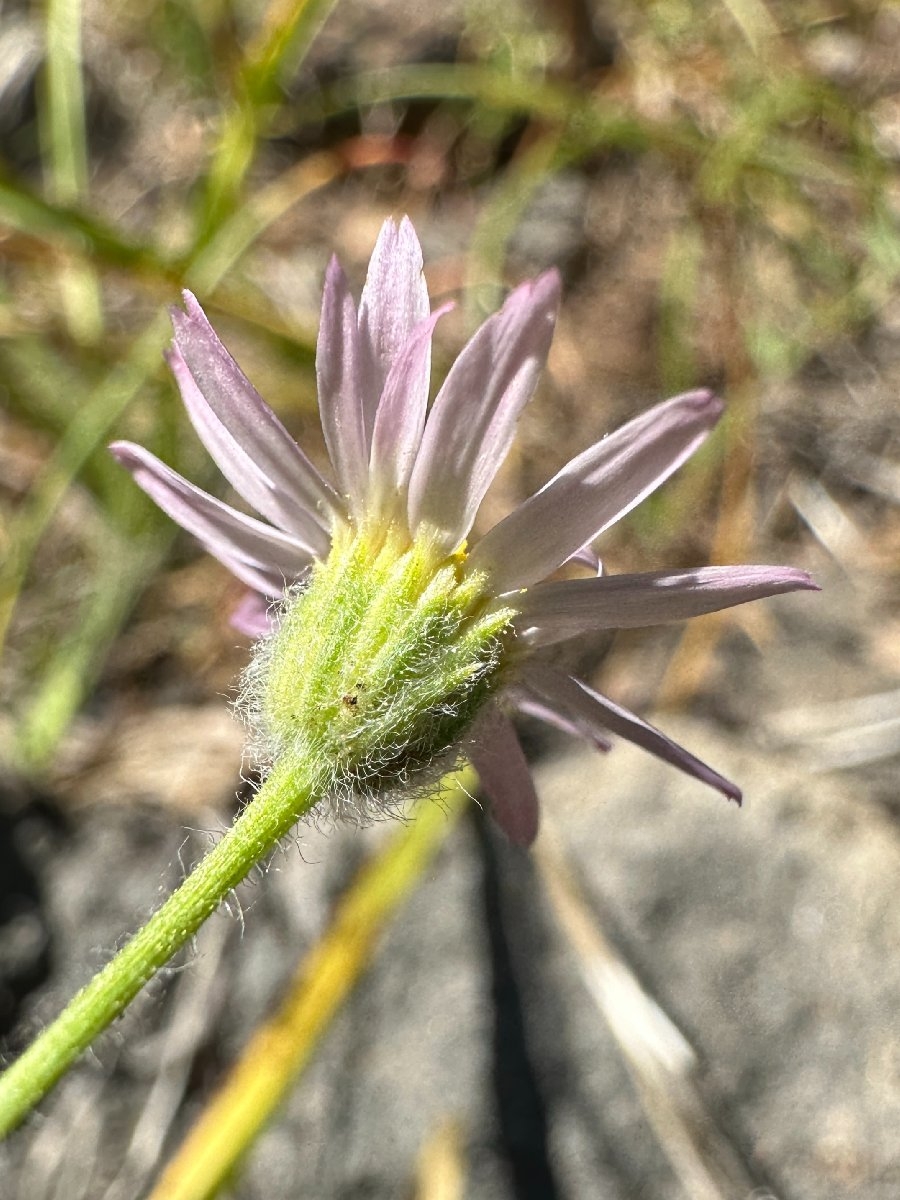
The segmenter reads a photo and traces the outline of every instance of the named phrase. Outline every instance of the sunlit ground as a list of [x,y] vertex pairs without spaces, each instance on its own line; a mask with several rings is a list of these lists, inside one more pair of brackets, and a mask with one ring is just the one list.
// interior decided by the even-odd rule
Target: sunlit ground
[[[509,849],[471,811],[454,827],[395,923],[385,913],[365,935],[379,956],[335,1021],[309,1033],[312,1057],[288,1100],[221,1194],[236,1197],[728,1198],[894,1200],[900,1187],[897,757],[900,752],[900,421],[900,190],[900,13],[877,2],[449,0],[434,13],[414,0],[272,0],[270,7],[209,0],[52,1],[0,8],[0,756],[0,1030],[16,1052],[130,932],[232,816],[241,782],[242,733],[227,706],[249,648],[228,622],[243,589],[155,509],[104,449],[115,436],[142,442],[195,482],[225,494],[183,413],[163,361],[170,305],[190,286],[255,384],[315,460],[324,462],[312,371],[321,280],[335,250],[358,287],[383,218],[409,212],[423,241],[432,300],[460,301],[439,327],[436,377],[509,285],[555,264],[564,276],[564,305],[546,376],[482,516],[487,527],[586,445],[665,394],[707,384],[725,396],[729,415],[703,452],[598,547],[610,572],[745,561],[792,563],[812,571],[825,591],[579,646],[581,672],[740,781],[751,803],[742,813],[623,747],[602,759],[526,727],[548,820],[533,859]],[[306,830],[204,930],[186,968],[159,982],[6,1145],[0,1197],[127,1200],[150,1192],[257,1026],[287,994],[293,970],[322,936],[357,870],[396,830]],[[188,1181],[203,1145],[176,1159],[167,1196],[206,1196]],[[339,937],[330,964],[351,983],[353,953]]]

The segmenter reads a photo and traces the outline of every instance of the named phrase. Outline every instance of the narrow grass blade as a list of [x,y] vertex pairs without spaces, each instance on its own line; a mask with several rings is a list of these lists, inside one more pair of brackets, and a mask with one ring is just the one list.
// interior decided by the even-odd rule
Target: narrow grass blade
[[295,63],[302,61],[322,23],[337,0],[272,0],[255,39],[251,44],[234,85],[235,100],[225,115],[217,145],[214,151],[202,204],[200,244],[204,244],[233,209],[248,170],[253,160],[257,140],[266,127],[277,104],[277,85],[287,57],[291,57]]
[[[566,153],[563,148],[563,134],[557,127],[539,137],[518,156],[500,179],[480,216],[471,243],[468,292],[475,294],[477,285],[493,283],[496,289],[495,294],[486,294],[483,286],[477,289],[480,304],[490,311],[499,305],[504,263],[510,241],[536,191],[558,171],[573,161],[577,154]],[[469,313],[470,318],[474,324],[475,314]]]
[[160,353],[166,337],[167,319],[161,314],[137,339],[127,360],[112,370],[89,404],[74,415],[37,482],[10,527],[9,534],[14,551],[0,573],[0,648],[5,640],[14,606],[38,544],[60,501],[90,456],[104,440],[115,422],[141,389],[152,372],[160,368]]
[[[59,204],[72,205],[84,200],[87,194],[89,173],[81,53],[81,32],[82,10],[80,0],[48,0],[46,48],[47,56],[45,102],[41,116],[41,124],[45,131],[44,140],[48,143],[51,193]],[[74,340],[88,345],[97,342],[103,331],[103,314],[98,280],[92,267],[84,258],[64,268],[59,278],[67,324]]]
[[160,563],[177,530],[164,527],[137,550],[118,545],[94,578],[90,593],[82,600],[72,634],[57,645],[48,665],[44,668],[37,692],[30,699],[19,718],[16,731],[17,757],[29,771],[40,771],[47,763],[94,684],[102,660],[100,651],[109,645],[129,612],[145,580]]

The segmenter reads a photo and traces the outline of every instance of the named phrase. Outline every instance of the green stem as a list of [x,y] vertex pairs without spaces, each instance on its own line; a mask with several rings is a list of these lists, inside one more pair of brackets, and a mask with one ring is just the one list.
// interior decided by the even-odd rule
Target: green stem
[[230,829],[177,890],[99,974],[75,996],[63,1012],[0,1078],[0,1138],[15,1128],[98,1035],[125,1009],[149,980],[196,932],[226,896],[319,799],[314,770],[293,764],[276,767]]

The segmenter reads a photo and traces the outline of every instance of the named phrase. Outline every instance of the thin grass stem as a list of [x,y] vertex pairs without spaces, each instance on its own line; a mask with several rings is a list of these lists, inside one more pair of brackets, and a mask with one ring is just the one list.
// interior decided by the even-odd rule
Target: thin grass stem
[[[47,0],[47,55],[46,84],[42,118],[47,143],[51,193],[58,203],[74,205],[86,199],[89,176],[81,47],[82,6],[79,0]],[[98,280],[92,267],[83,257],[64,266],[59,278],[64,310],[69,330],[75,340],[85,344],[92,344],[99,340],[103,330],[103,312]]]

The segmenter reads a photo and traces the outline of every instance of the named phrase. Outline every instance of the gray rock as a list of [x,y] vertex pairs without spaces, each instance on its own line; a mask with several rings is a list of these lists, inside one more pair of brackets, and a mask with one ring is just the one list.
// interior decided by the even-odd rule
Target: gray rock
[[[584,894],[586,919],[694,1049],[699,1066],[672,1098],[673,1112],[689,1093],[696,1135],[689,1153],[717,1179],[748,1179],[742,1192],[719,1185],[710,1196],[776,1196],[783,1200],[893,1200],[900,1184],[896,1131],[900,1124],[900,967],[895,960],[900,853],[895,825],[845,777],[815,777],[695,723],[665,721],[667,729],[742,783],[751,802],[741,811],[628,746],[605,757],[570,747],[537,769],[547,820]],[[257,1144],[229,1194],[237,1200],[287,1200],[299,1191],[327,1198],[409,1195],[422,1146],[449,1121],[458,1125],[470,1200],[632,1200],[673,1200],[687,1194],[684,1155],[647,1096],[585,982],[585,962],[562,928],[547,888],[546,859],[509,848],[482,820],[466,819],[450,838],[421,886],[390,927],[376,962],[327,1035],[283,1111]],[[141,1196],[259,1020],[270,1013],[358,863],[390,830],[307,830],[239,893],[240,909],[213,918],[180,968],[156,984],[7,1145],[0,1194],[7,1200],[56,1196],[120,1199]],[[30,1012],[32,1022],[45,1019],[180,871],[179,854],[196,857],[206,838],[198,834],[182,849],[183,833],[157,815],[97,808],[84,814],[64,853],[44,853],[40,870],[54,909],[56,972]],[[636,1008],[632,1027],[640,1041],[646,1011]]]

